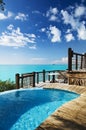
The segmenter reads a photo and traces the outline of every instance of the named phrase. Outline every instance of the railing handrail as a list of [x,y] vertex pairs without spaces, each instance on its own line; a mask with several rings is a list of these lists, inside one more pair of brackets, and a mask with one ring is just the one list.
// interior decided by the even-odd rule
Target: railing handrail
[[[36,84],[35,77],[37,74],[37,83],[39,83],[39,74],[42,74],[43,78],[42,76],[42,81],[45,82],[46,80],[45,76],[46,78],[46,73],[58,72],[60,74],[59,72],[64,72],[66,70],[46,70],[48,71],[43,70],[43,71],[36,72],[28,73],[19,74],[18,72],[16,75],[16,88],[19,89],[20,87],[20,83],[19,85],[21,79],[22,85],[21,85],[23,88],[23,79],[25,78],[32,77],[33,79],[33,81],[32,86],[35,87],[35,82]],[[47,79],[50,80],[50,77]],[[48,76],[50,76],[49,74]]]
[[[79,66],[78,65],[80,65],[80,69],[84,68],[85,67],[86,68],[86,53],[82,54],[74,52],[71,48],[68,49],[68,69],[69,71],[72,71],[73,68],[72,68],[72,65],[75,65],[75,70],[77,70]],[[75,59],[72,58],[75,56]],[[79,58],[79,57],[81,57]],[[84,67],[83,66],[84,65]],[[80,60],[80,61],[79,61]],[[75,61],[75,62],[74,61]],[[74,63],[73,62],[74,62]]]

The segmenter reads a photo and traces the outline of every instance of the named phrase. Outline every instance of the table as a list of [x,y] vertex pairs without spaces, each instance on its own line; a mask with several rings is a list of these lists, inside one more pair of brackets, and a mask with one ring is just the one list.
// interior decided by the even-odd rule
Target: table
[[48,74],[52,76],[52,81],[51,79],[50,83],[54,83],[58,81],[55,80],[55,75],[56,75],[60,74],[56,72],[51,72],[53,73]]

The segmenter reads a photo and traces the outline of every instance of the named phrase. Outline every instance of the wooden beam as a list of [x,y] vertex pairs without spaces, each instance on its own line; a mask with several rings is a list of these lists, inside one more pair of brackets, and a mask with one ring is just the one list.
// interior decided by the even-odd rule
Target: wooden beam
[[68,51],[68,70],[71,71],[72,69],[72,62],[73,52],[71,48],[69,48]]
[[16,89],[19,89],[20,88],[19,81],[19,74],[17,72],[15,79],[16,77]]

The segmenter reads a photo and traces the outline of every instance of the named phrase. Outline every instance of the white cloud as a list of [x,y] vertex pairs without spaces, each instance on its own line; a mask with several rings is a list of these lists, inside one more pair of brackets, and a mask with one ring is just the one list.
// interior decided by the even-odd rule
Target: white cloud
[[36,10],[31,12],[34,14],[41,14],[40,11]]
[[61,10],[61,14],[63,15],[63,19],[65,24],[68,24],[70,19],[69,17],[70,17],[67,11]]
[[58,12],[57,8],[51,8],[50,10],[52,14],[56,15]]
[[53,64],[67,64],[68,62],[68,57],[62,57],[61,59],[53,61]]
[[68,63],[68,57],[63,57],[61,60],[62,63]]
[[47,11],[46,16],[50,16],[51,14],[56,15],[58,13],[58,9],[56,8],[49,7],[51,8]]
[[39,31],[44,32],[46,31],[46,28],[40,28],[42,29]]
[[57,19],[58,18],[54,15],[51,15],[49,19],[51,21],[56,21]]
[[[12,12],[8,11],[9,12],[0,13],[0,20],[3,20],[13,17],[14,15]],[[23,13],[18,13],[18,15],[13,18],[16,20],[21,20],[22,21],[27,20],[28,15]]]
[[86,8],[83,6],[78,6],[77,8],[76,6],[75,13],[75,17],[79,17],[85,14],[86,12]]
[[83,22],[81,25],[77,30],[78,34],[78,38],[82,40],[86,40],[86,28]]
[[78,26],[79,28],[80,20],[79,22],[80,18],[79,20],[80,16],[85,15],[86,15],[86,7],[82,6],[79,6],[75,7],[75,9],[73,8],[71,8],[71,13],[69,9],[69,13],[68,10],[61,10],[61,15],[62,13],[63,19],[65,24],[70,24],[74,30],[75,27],[75,30]]
[[65,37],[67,42],[71,42],[69,41],[74,40],[74,38],[73,34],[69,33],[71,34],[66,34]]
[[70,33],[71,31],[71,29],[67,29],[66,33]]
[[[71,30],[74,31],[76,31],[78,39],[85,40],[86,40],[86,25],[85,27],[86,23],[85,21],[81,21],[80,18],[82,15],[86,15],[85,13],[86,11],[86,7],[82,6],[78,6],[78,8],[77,6],[73,12],[72,10],[70,14],[69,15],[68,11],[61,10],[61,13],[63,17],[63,20],[64,24],[68,25],[68,23],[71,27]],[[74,38],[72,34],[70,34],[70,31],[69,34],[68,33],[65,37],[67,41],[75,40],[74,39]],[[68,32],[69,30],[67,30],[67,34]]]
[[0,13],[0,20],[4,20],[9,18],[13,16],[13,13],[9,11],[6,13],[8,14],[4,13]]
[[14,26],[11,24],[8,26],[7,27],[8,30],[12,30]]
[[23,21],[27,20],[28,15],[23,13],[18,13],[18,14],[15,18],[15,20],[19,20]]
[[31,12],[33,13],[31,14],[39,15],[44,17],[46,15],[41,12],[37,10],[35,10]]
[[7,31],[3,32],[0,37],[0,45],[5,46],[21,47],[23,47],[27,45],[27,43],[35,43],[36,36],[33,34],[28,34],[22,33],[19,27],[16,28],[18,29],[14,29],[14,26],[13,25],[9,25],[7,28]]
[[30,38],[36,38],[35,34],[26,34],[26,36],[28,36]]
[[29,46],[29,48],[35,50],[36,48],[37,50],[36,45],[32,45],[34,46]]
[[55,27],[57,26],[50,26],[49,29],[48,36],[51,37],[51,42],[60,42],[61,40],[61,31],[57,28]]
[[56,8],[49,7],[51,8],[47,11],[46,16],[47,17],[49,17],[49,20],[52,21],[57,21],[57,19],[58,9]]
[[43,58],[35,57],[31,59],[30,58],[30,63],[41,64],[46,64],[47,62],[47,58]]
[[7,18],[7,16],[5,14],[1,13],[0,14],[0,20],[8,19]]
[[13,13],[9,11],[8,12],[8,16],[7,14],[8,18],[9,18],[13,16]]
[[79,23],[77,19],[76,21],[71,13],[71,16],[68,12],[68,11],[61,10],[61,15],[62,13],[63,19],[65,24],[70,24],[73,29],[76,29],[79,25]]

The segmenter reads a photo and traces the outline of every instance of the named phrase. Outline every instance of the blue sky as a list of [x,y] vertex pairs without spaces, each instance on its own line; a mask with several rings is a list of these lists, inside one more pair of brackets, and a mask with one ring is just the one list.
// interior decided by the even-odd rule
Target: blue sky
[[0,11],[0,64],[63,64],[67,63],[67,58],[68,48],[70,47],[75,51],[81,53],[82,53],[86,52],[86,0],[4,0],[5,4],[5,11]]

